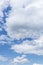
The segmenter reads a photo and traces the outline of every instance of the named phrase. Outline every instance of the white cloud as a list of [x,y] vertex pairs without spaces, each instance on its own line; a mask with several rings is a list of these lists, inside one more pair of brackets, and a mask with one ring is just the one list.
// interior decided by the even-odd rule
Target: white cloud
[[14,64],[18,64],[16,65],[20,64],[24,64],[28,62],[29,62],[31,61],[27,59],[26,56],[27,55],[21,55],[23,56],[19,56],[13,59],[12,62]]
[[0,56],[0,61],[5,62],[8,60],[7,58],[1,55]]
[[9,4],[9,2],[8,4],[9,0],[0,0],[0,11],[3,11],[3,9],[7,8]]
[[32,65],[41,65],[43,64],[39,64],[35,63]]
[[3,19],[4,15],[3,10],[7,8],[9,4],[9,0],[0,0],[0,22],[3,22]]
[[5,44],[12,44],[10,43],[14,40],[12,38],[8,37],[9,36],[2,34],[4,35],[0,35],[0,44],[4,45]]
[[5,36],[4,34],[0,36],[0,42],[2,40],[6,40],[11,41],[11,37],[10,39],[6,34]]
[[30,1],[31,0],[12,0],[14,1],[10,0],[10,3],[13,8],[15,7],[16,8],[22,8],[24,4],[26,7],[26,4],[27,6]]
[[43,34],[42,31],[43,33],[43,0],[21,0],[23,1],[19,0],[14,0],[12,1],[13,0],[10,1],[12,8],[11,13],[10,13],[8,18],[6,19],[6,23],[7,29],[6,29],[9,36],[13,38],[13,39],[16,38],[17,39],[27,37],[35,37],[36,38]]
[[[43,55],[43,43],[38,42],[40,43],[35,42],[38,40],[34,41],[36,40],[32,41],[25,41],[20,44],[16,44],[11,46],[11,50],[13,50],[17,53],[19,53],[22,54],[20,53],[27,54],[34,54],[39,55]],[[41,45],[40,46],[40,44],[41,44]]]
[[43,47],[43,36],[40,36],[38,39],[34,40],[38,46],[39,45],[41,47]]

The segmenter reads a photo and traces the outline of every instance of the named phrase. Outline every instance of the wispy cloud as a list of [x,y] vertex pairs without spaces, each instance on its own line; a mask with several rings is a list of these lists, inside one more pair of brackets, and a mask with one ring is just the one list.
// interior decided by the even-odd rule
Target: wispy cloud
[[30,60],[26,58],[26,55],[21,55],[23,56],[18,56],[12,60],[12,64],[18,64],[16,65],[20,64],[24,64],[30,62]]
[[4,45],[5,44],[11,44],[13,39],[12,39],[6,35],[2,34],[4,35],[0,35],[0,44]]
[[0,60],[1,62],[5,62],[8,61],[8,58],[4,57],[5,56],[0,55]]
[[32,41],[24,41],[23,43],[19,44],[12,45],[11,48],[13,50],[17,53],[19,53],[22,54],[20,53],[27,54],[34,54],[39,55],[43,55],[43,43],[38,42],[40,43],[35,42],[38,40],[34,41],[36,40]]
[[32,65],[43,65],[41,64],[35,63]]

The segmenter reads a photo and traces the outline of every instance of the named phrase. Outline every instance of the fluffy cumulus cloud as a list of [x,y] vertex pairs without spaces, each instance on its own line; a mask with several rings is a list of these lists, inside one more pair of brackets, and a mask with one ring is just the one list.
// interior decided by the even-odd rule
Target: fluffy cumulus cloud
[[27,59],[26,56],[27,55],[21,55],[23,56],[19,56],[15,58],[12,60],[12,64],[18,64],[16,65],[20,64],[24,64],[28,62],[29,62],[31,61]]
[[[0,62],[7,62],[5,61],[10,62],[12,62],[8,64],[11,65],[16,65],[17,63],[17,65],[21,64],[24,65],[24,64],[29,62],[32,63],[30,61],[32,60],[30,60],[25,56],[28,54],[30,54],[43,55],[43,0],[0,0],[0,30],[3,34],[0,34],[0,45],[3,44],[8,43],[6,44],[13,43],[15,44],[9,44],[11,45],[10,52],[12,49],[15,53],[14,56],[17,52],[18,55],[21,54],[19,55],[23,54],[25,55],[15,57],[15,58],[9,60],[5,57],[1,55],[0,56]],[[18,44],[16,44],[13,42],[16,38],[17,40],[20,39],[19,41],[23,40],[21,39],[23,38],[27,38],[25,39],[30,38],[32,38],[31,42],[30,40],[24,40]],[[2,11],[5,11],[10,4],[11,10],[9,13],[8,15],[7,13]],[[41,64],[33,63],[33,65],[43,65]],[[3,28],[6,32],[6,35],[4,35],[4,34],[3,31],[4,33]],[[6,21],[6,23],[2,23],[2,22]],[[8,16],[6,18],[6,13]],[[2,19],[5,18],[4,20]],[[1,25],[3,24],[3,26]]]
[[26,37],[32,37],[37,38],[41,35],[43,35],[43,0],[12,0],[14,1],[10,0],[10,4],[12,8],[12,9],[7,19],[6,18],[6,23],[7,29],[6,29],[9,36],[13,38],[14,40],[14,38],[18,39]]
[[30,41],[24,41],[23,43],[19,44],[12,45],[11,48],[13,50],[17,53],[19,53],[22,54],[20,53],[27,54],[34,54],[39,55],[43,55],[43,43],[40,38],[40,42],[38,42],[39,38],[38,40]]

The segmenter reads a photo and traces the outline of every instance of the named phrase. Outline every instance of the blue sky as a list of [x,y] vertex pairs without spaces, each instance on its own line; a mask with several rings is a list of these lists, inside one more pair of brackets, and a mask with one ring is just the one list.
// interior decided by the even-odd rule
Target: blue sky
[[0,0],[0,65],[43,65],[43,0]]

